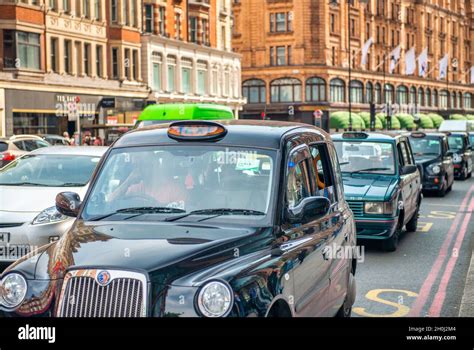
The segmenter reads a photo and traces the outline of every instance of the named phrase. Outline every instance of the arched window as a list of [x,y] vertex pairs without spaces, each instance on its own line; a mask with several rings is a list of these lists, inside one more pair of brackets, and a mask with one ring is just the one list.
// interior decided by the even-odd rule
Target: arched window
[[311,102],[327,101],[326,100],[326,83],[324,79],[318,77],[314,77],[306,80],[306,101]]
[[366,103],[373,103],[374,101],[374,96],[373,85],[371,82],[367,82],[366,85]]
[[259,79],[251,79],[243,82],[242,87],[242,91],[243,95],[247,100],[248,103],[266,103],[266,86],[264,81]]
[[409,103],[415,105],[417,102],[417,91],[416,87],[412,86],[410,89],[410,99]]
[[438,105],[438,92],[437,90],[433,90],[432,99],[432,105],[433,107],[437,107]]
[[452,92],[451,94],[450,92],[450,107],[454,109],[455,107],[456,109],[456,103],[457,97],[456,99],[457,95],[456,92]]
[[352,80],[350,83],[350,92],[351,102],[356,103],[363,103],[363,95],[364,91],[363,87],[363,83],[357,80]]
[[462,94],[463,93],[459,92],[457,94],[457,108],[460,109],[462,108]]
[[472,97],[471,93],[466,93],[468,92],[464,93],[464,102],[463,100],[464,108],[467,109],[471,109],[472,107]]
[[380,104],[382,103],[382,94],[381,89],[382,91],[381,85],[380,83],[376,83],[375,86],[375,94],[374,99],[375,97],[375,103]]
[[397,96],[396,100],[398,104],[408,104],[408,89],[406,86],[402,85],[401,85],[397,87]]
[[270,86],[271,88],[271,102],[301,102],[301,81],[297,79],[293,78],[280,78],[282,79],[277,79],[271,82]]
[[423,88],[420,87],[418,90],[418,103],[420,106],[424,106],[425,104],[424,92]]
[[331,102],[344,102],[345,100],[345,84],[343,80],[337,78],[330,80],[330,96]]
[[385,84],[384,93],[385,93],[385,97],[384,102],[387,103],[394,103],[394,86],[390,84]]
[[428,87],[426,90],[425,105],[429,107],[432,105],[432,100],[431,91]]
[[448,104],[448,100],[449,94],[447,90],[441,90],[439,96],[439,107],[442,108],[447,108]]

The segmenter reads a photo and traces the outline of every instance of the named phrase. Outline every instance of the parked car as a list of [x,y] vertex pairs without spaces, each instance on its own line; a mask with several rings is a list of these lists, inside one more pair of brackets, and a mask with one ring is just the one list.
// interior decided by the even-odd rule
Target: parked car
[[473,168],[474,154],[469,140],[469,136],[467,132],[447,132],[449,148],[453,155],[454,171],[455,177],[461,180],[464,180],[472,176]]
[[[419,211],[422,199],[422,187],[420,173],[416,165],[407,136],[400,134],[391,134],[356,132],[349,132],[333,136],[342,172],[345,197],[354,214],[358,238],[364,239],[379,240],[386,251],[396,251],[403,226],[409,232],[416,231]],[[373,148],[372,152],[367,148]]]
[[20,135],[16,136],[13,136],[9,138],[0,138],[0,168],[6,165],[17,158],[21,156],[39,148],[51,146],[48,142],[35,135]]
[[451,190],[454,182],[454,174],[453,153],[449,150],[448,139],[446,133],[435,133],[413,132],[409,134],[410,143],[412,148],[416,164],[422,166],[422,178],[423,192],[431,192],[435,191],[439,196],[444,197],[446,193]]
[[116,317],[149,316],[157,317],[198,316],[208,317],[243,316],[349,316],[355,296],[355,227],[352,214],[344,198],[335,150],[328,134],[312,126],[295,123],[230,120],[217,123],[209,121],[185,121],[138,129],[123,135],[103,158],[82,203],[78,193],[64,192],[57,196],[56,207],[62,214],[77,218],[73,226],[61,239],[18,261],[2,274],[1,282],[10,286],[1,306],[5,316]]
[[69,146],[70,144],[67,139],[62,136],[58,135],[50,134],[44,134],[39,136],[50,144],[54,146]]
[[70,228],[74,220],[58,212],[55,206],[55,198],[58,193],[65,190],[69,190],[84,194],[92,174],[102,155],[106,151],[106,147],[63,147],[59,146],[42,148],[16,159],[5,167],[0,170],[0,234],[0,262],[13,261],[24,255],[33,249],[56,240],[66,231]]

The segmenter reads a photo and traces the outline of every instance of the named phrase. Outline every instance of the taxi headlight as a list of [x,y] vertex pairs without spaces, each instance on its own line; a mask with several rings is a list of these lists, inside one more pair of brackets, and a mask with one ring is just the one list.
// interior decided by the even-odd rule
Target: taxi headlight
[[233,296],[231,288],[226,284],[220,281],[213,281],[209,282],[202,287],[198,295],[197,304],[200,312],[203,316],[208,317],[221,317],[225,316],[230,312],[233,302]]
[[430,166],[430,168],[433,174],[435,174],[435,175],[440,173],[441,171],[441,169],[440,164],[434,164]]
[[43,210],[40,214],[36,216],[32,223],[33,225],[40,224],[50,223],[62,221],[68,219],[68,217],[62,214],[57,210],[55,206]]
[[0,283],[0,305],[1,305],[9,309],[13,309],[20,305],[23,301],[26,295],[27,289],[27,283],[24,277],[17,273],[10,273],[3,278]]
[[387,215],[393,214],[395,207],[394,201],[390,201],[388,202],[366,202],[364,206],[364,212],[368,214]]
[[462,161],[462,157],[459,154],[455,153],[454,152],[453,158],[453,162],[455,163],[459,163]]

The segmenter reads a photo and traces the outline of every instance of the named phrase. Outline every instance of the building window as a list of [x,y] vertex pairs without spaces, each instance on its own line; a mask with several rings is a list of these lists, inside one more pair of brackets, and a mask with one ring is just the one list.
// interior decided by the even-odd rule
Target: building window
[[[208,20],[206,19],[202,19],[202,23],[201,28],[202,29],[201,42],[203,45],[210,46],[209,37],[209,29]],[[223,32],[223,35],[225,35],[225,32]],[[222,37],[225,38],[225,36]]]
[[153,76],[152,81],[152,87],[154,91],[159,91],[161,90],[162,70],[162,56],[161,54],[157,52],[153,52],[152,55],[152,72]]
[[58,6],[57,5],[57,0],[49,0],[49,8],[54,11],[57,11]]
[[161,35],[165,35],[166,33],[166,19],[165,21],[166,15],[166,8],[164,7],[159,7],[159,34]]
[[418,103],[420,106],[424,106],[425,105],[424,92],[423,88],[419,88],[418,91]]
[[432,101],[431,90],[428,88],[426,91],[425,101],[425,105],[429,107],[432,105]]
[[336,27],[335,20],[335,16],[334,14],[330,14],[330,29],[331,33],[335,33],[336,29],[334,28]]
[[373,94],[374,94],[373,84],[371,82],[367,82],[366,87],[366,102],[369,103],[374,103],[374,98]]
[[384,102],[387,104],[393,104],[394,102],[394,89],[393,85],[389,84],[385,84],[384,91]]
[[103,66],[102,62],[103,58],[103,50],[102,46],[98,45],[96,45],[96,74],[98,77],[102,77],[103,75]]
[[101,1],[99,0],[94,0],[94,16],[95,20],[100,20],[101,18]]
[[283,78],[275,80],[270,84],[271,90],[271,102],[278,102],[282,103],[291,102],[301,102],[301,83],[298,79],[292,78]]
[[206,95],[207,93],[207,86],[208,74],[207,63],[202,61],[198,61],[197,64],[197,93],[200,95]]
[[62,0],[63,12],[67,14],[69,14],[70,10],[70,4],[69,0]]
[[442,108],[446,108],[448,107],[448,103],[449,93],[447,90],[441,90],[439,96],[439,107]]
[[167,61],[167,91],[170,92],[174,92],[176,91],[176,87],[175,83],[176,79],[176,67],[177,61],[176,57],[172,56],[168,56]]
[[40,68],[40,35],[35,33],[19,32],[21,31],[4,30],[4,66],[7,68],[23,68],[39,70]]
[[330,96],[331,102],[344,102],[345,100],[345,84],[343,80],[337,78],[330,80]]
[[122,23],[128,26],[129,24],[129,20],[128,16],[129,10],[129,2],[128,0],[122,2]]
[[133,50],[132,53],[132,80],[137,81],[139,78],[139,59],[138,50]]
[[192,60],[190,59],[183,58],[181,61],[181,67],[182,65],[181,72],[182,92],[186,94],[190,94],[192,91]]
[[462,93],[460,92],[458,92],[457,97],[457,108],[460,109],[462,108]]
[[219,72],[218,66],[214,66],[212,72],[212,93],[217,96],[218,92]]
[[438,105],[438,92],[437,90],[433,90],[432,99],[432,105],[433,107],[437,107]]
[[117,0],[111,0],[111,20],[113,23],[117,23],[118,19],[118,7]]
[[83,58],[84,70],[84,74],[87,76],[91,75],[90,74],[90,44],[84,44]]
[[125,49],[124,52],[124,63],[125,73],[125,77],[128,81],[131,77],[130,72],[131,59],[130,54],[130,49]]
[[382,91],[381,84],[376,82],[374,91],[375,93],[375,97],[374,95],[375,103],[377,104],[381,104],[382,102]]
[[252,79],[245,81],[242,85],[242,95],[246,98],[248,103],[266,103],[266,86],[264,81],[259,79]]
[[230,73],[227,67],[224,72],[224,76],[223,91],[223,95],[225,96],[229,96],[230,88]]
[[[278,66],[286,65],[286,47],[284,46],[279,46],[274,49],[272,46],[270,53],[271,51],[271,65],[275,65],[276,64]],[[274,58],[272,57],[274,52],[276,52],[276,58]]]
[[64,69],[65,73],[70,74],[71,74],[72,68],[71,70],[72,60],[71,54],[72,48],[72,42],[69,40],[65,40],[64,43]]
[[[130,3],[130,20],[131,18],[130,25],[133,27],[137,26],[136,25],[136,4],[135,0],[131,0]],[[124,1],[127,2],[129,1]]]
[[464,108],[467,109],[471,109],[472,107],[472,94],[470,93],[464,93],[463,104],[464,102]]
[[416,87],[412,86],[410,89],[410,99],[409,103],[412,104],[416,104],[417,102],[417,91]]
[[324,79],[318,77],[315,77],[307,79],[306,84],[306,101],[309,102],[317,102],[326,101],[326,83]]
[[112,48],[112,75],[113,79],[119,79],[119,55],[118,48]]
[[292,12],[282,12],[278,13],[271,13],[270,16],[270,32],[275,33],[279,33],[292,31],[293,30],[292,23]]
[[398,104],[408,104],[408,89],[406,86],[402,85],[397,87],[397,99],[396,99]]
[[189,20],[189,41],[195,43],[197,43],[198,34],[198,30],[197,25],[198,27],[198,21],[196,17],[190,17]]
[[357,80],[352,80],[350,83],[350,92],[351,102],[356,103],[363,103],[363,98],[364,92],[363,83]]
[[90,19],[90,0],[82,0],[83,12],[83,14],[85,18]]
[[54,72],[58,72],[58,47],[58,39],[56,38],[51,38],[50,43],[51,48],[50,49],[50,57],[51,71]]
[[145,4],[145,32],[149,33],[153,33],[153,22],[154,21],[153,14],[153,6],[150,4]]

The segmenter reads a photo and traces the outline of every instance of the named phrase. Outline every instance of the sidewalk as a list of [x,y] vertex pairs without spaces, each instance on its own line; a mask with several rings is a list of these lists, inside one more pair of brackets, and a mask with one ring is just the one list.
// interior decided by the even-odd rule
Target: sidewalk
[[470,244],[472,253],[471,258],[469,269],[466,277],[466,281],[462,299],[459,312],[459,317],[474,317],[474,237],[472,237],[473,233],[471,231],[471,235]]

